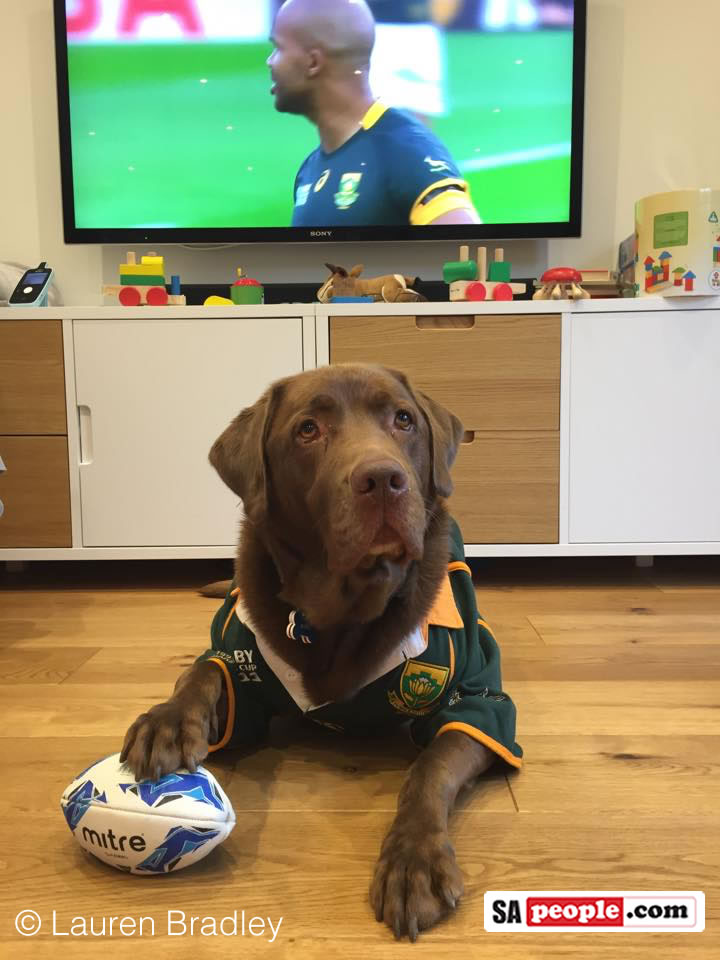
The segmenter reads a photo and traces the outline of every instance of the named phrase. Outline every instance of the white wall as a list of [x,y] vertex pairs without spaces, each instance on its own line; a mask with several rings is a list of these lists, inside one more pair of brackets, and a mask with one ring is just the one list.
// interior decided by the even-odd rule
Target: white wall
[[[663,190],[700,186],[720,187],[720,125],[718,121],[717,0],[685,0],[680,10],[674,0],[589,0],[585,164],[584,234],[581,239],[505,242],[515,275],[537,275],[549,265],[568,264],[583,267],[613,267],[618,243],[633,230],[633,201],[642,196]],[[33,263],[45,258],[56,270],[61,294],[67,304],[99,304],[101,282],[113,282],[122,248],[63,245],[62,233],[51,0],[0,0],[0,82],[3,93],[3,144],[0,153],[0,259]],[[443,261],[451,257],[454,247],[446,243],[240,246],[229,250],[202,251],[163,247],[169,273],[179,273],[185,282],[230,282],[239,263],[262,281],[322,281],[326,273],[323,262],[365,262],[367,272],[417,273],[425,279],[440,278]]]

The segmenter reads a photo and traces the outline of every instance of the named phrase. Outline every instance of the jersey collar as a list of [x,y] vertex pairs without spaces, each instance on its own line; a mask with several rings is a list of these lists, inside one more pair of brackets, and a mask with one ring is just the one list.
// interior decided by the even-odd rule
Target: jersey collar
[[377,99],[371,106],[360,122],[360,126],[365,130],[371,129],[383,115],[387,111],[388,106]]
[[427,619],[430,625],[442,626],[457,629],[462,628],[464,623],[457,607],[448,573],[446,573]]
[[[367,680],[368,685],[409,659],[420,656],[428,647],[428,629],[430,625],[457,629],[463,627],[463,621],[457,606],[447,572],[424,623],[417,627],[378,665]],[[304,713],[326,705],[332,701],[317,704],[312,702],[303,687],[301,674],[282,658],[260,634],[250,620],[249,615],[238,595],[234,611],[239,620],[252,630],[261,656],[294,701]]]
[[[294,701],[303,712],[318,709],[332,701],[316,704],[308,697],[303,686],[301,673],[296,670],[279,655],[259,632],[253,624],[236,587],[234,593],[236,600],[234,612],[240,622],[244,624],[253,632],[258,650],[268,666]],[[423,653],[427,646],[427,631],[419,626],[397,646],[383,662],[379,663],[367,681],[368,685],[395,668],[406,660],[418,656]]]

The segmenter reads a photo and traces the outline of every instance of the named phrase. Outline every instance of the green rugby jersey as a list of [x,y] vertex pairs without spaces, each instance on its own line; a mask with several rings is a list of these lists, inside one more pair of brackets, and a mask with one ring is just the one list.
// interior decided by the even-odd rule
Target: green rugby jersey
[[425,225],[443,214],[456,209],[473,209],[468,186],[444,145],[424,124],[402,111],[376,101],[364,116],[359,130],[334,152],[326,153],[320,146],[306,158],[295,178],[292,226]]
[[255,745],[265,737],[272,715],[301,715],[337,731],[360,735],[377,733],[409,720],[412,739],[419,746],[426,746],[434,737],[450,730],[460,730],[488,747],[512,767],[522,767],[523,750],[515,741],[516,709],[510,697],[502,690],[499,649],[491,630],[477,612],[475,589],[464,556],[462,536],[455,522],[451,521],[448,571],[427,619],[378,669],[377,676],[348,701],[341,703],[312,704],[304,691],[299,674],[284,662],[251,627],[237,588],[231,590],[213,620],[211,630],[212,646],[196,662],[211,660],[221,666],[227,687],[228,721],[219,741],[210,747],[211,752],[226,747]]

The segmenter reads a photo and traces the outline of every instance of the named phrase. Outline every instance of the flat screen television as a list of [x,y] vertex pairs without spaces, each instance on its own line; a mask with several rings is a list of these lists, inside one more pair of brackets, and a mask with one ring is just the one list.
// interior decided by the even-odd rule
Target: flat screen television
[[[580,236],[586,0],[367,0],[375,33],[368,69],[347,71],[348,50],[354,51],[351,66],[362,67],[363,55],[357,53],[357,24],[328,25],[318,18],[329,2],[295,0],[292,20],[275,19],[283,0],[54,0],[64,225],[66,242],[90,243],[492,239]],[[308,97],[288,107],[280,95],[288,81],[288,42],[296,56],[300,28],[305,50],[315,48],[302,19],[308,8],[321,52],[312,69],[335,70],[322,95],[324,126],[302,113]],[[326,139],[328,127],[334,133],[333,97],[350,107],[362,81],[375,101],[341,147]],[[338,7],[358,13],[358,0],[338,0]]]

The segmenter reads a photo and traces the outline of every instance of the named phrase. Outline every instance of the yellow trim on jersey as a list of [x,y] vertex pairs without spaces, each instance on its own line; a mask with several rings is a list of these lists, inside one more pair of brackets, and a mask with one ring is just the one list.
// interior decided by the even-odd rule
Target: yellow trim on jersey
[[[410,211],[410,225],[427,225],[444,214],[455,210],[462,209],[472,213],[474,209],[468,190],[467,183],[457,181],[443,181],[442,184],[462,185],[462,192],[456,189],[446,189],[431,199],[423,205],[418,199]],[[430,190],[437,189],[440,185],[436,184],[422,193],[421,197],[425,196]]]
[[477,623],[485,629],[496,642],[497,642],[492,630],[489,626],[482,618],[478,618]]
[[209,745],[209,752],[214,752],[221,749],[227,744],[231,737],[233,729],[235,716],[235,697],[233,685],[227,665],[223,661],[218,658],[211,657],[205,662],[212,662],[219,665],[223,672],[225,679],[228,703],[228,713],[226,727],[223,735],[220,741],[214,745]]
[[238,592],[236,601],[227,617],[221,633],[221,640],[223,639],[227,629],[241,599]]
[[368,130],[378,121],[387,110],[388,106],[377,99],[372,105],[360,122],[363,129]]
[[456,570],[463,570],[471,575],[472,573],[470,568],[465,562],[459,561],[453,561],[448,564],[448,571],[452,572]]
[[516,756],[509,751],[506,747],[478,729],[468,724],[461,722],[452,722],[446,724],[439,729],[435,738],[446,732],[453,730],[462,732],[474,739],[483,744],[493,752],[497,754],[513,766],[519,769],[523,764],[522,758]]
[[412,207],[413,210],[421,203],[427,195],[434,191],[451,186],[460,187],[465,191],[469,193],[469,188],[466,181],[456,178],[447,178],[436,181],[425,188],[417,198]]

